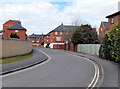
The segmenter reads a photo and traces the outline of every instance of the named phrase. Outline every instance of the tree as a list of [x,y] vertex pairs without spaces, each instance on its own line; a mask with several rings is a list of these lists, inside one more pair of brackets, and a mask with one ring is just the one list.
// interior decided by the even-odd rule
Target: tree
[[11,33],[10,37],[13,38],[15,38],[20,39],[18,35],[15,33]]
[[79,26],[83,24],[86,24],[86,22],[81,19],[77,18],[73,18],[75,19],[72,19],[72,23],[70,23],[74,26]]
[[98,43],[98,36],[95,28],[92,28],[91,25],[85,24],[87,25],[82,25],[78,28],[77,29],[72,36],[71,41],[73,44],[91,44]]

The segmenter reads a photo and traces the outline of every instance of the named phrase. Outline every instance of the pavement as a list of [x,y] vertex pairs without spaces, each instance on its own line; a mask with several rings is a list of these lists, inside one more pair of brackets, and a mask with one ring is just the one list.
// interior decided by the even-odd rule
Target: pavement
[[102,66],[104,73],[104,78],[102,84],[101,88],[102,87],[107,87],[111,88],[114,87],[118,89],[118,86],[120,89],[119,84],[120,86],[119,81],[119,75],[120,77],[119,70],[120,72],[119,64],[117,63],[115,63],[111,61],[99,58],[98,56],[93,56],[85,54],[73,52],[68,51],[69,53],[79,55],[93,60],[100,64]]
[[33,52],[34,56],[30,58],[25,60],[12,63],[8,64],[6,64],[2,65],[2,72],[1,70],[0,74],[5,74],[17,71],[23,69],[27,68],[31,66],[35,65],[47,60],[47,56],[40,52],[34,48],[33,47]]

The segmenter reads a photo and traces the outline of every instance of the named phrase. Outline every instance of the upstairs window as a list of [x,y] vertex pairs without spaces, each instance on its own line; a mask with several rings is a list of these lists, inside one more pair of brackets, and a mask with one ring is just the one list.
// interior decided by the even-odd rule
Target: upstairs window
[[114,18],[111,18],[111,24],[115,23],[114,22]]
[[15,30],[15,32],[18,32],[18,30]]
[[60,35],[62,35],[62,32],[60,32]]
[[56,41],[59,42],[61,42],[61,40],[62,42],[61,37],[56,37]]
[[58,32],[55,32],[55,35],[58,35]]

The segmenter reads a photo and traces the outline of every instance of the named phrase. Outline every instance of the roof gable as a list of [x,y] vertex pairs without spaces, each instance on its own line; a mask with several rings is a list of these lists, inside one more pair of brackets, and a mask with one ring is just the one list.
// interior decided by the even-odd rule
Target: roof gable
[[12,26],[6,29],[10,30],[12,29],[19,30],[27,30],[25,28],[18,24]]

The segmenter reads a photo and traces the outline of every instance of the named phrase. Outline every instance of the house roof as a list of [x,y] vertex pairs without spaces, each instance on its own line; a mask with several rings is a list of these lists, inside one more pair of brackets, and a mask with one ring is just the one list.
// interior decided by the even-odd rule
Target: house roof
[[108,28],[108,22],[102,22],[103,25],[105,30],[109,29]]
[[113,16],[120,15],[120,11],[117,12],[110,15],[106,16],[106,18],[109,18]]
[[19,20],[12,20],[13,22],[21,24],[21,21]]
[[19,30],[25,30],[27,29],[18,24],[12,26],[6,29],[10,30],[12,29]]
[[50,36],[50,33],[54,31],[62,31],[67,32],[65,31],[70,31],[77,30],[75,29],[79,27],[80,26],[75,26],[67,25],[63,25],[63,23],[56,28],[45,35],[46,36]]
[[31,34],[33,35],[29,35],[28,38],[40,38],[44,37],[43,33],[42,35],[38,34]]
[[65,25],[61,25],[59,26],[53,30],[51,31],[68,31],[77,30],[75,29],[79,26],[73,26]]

